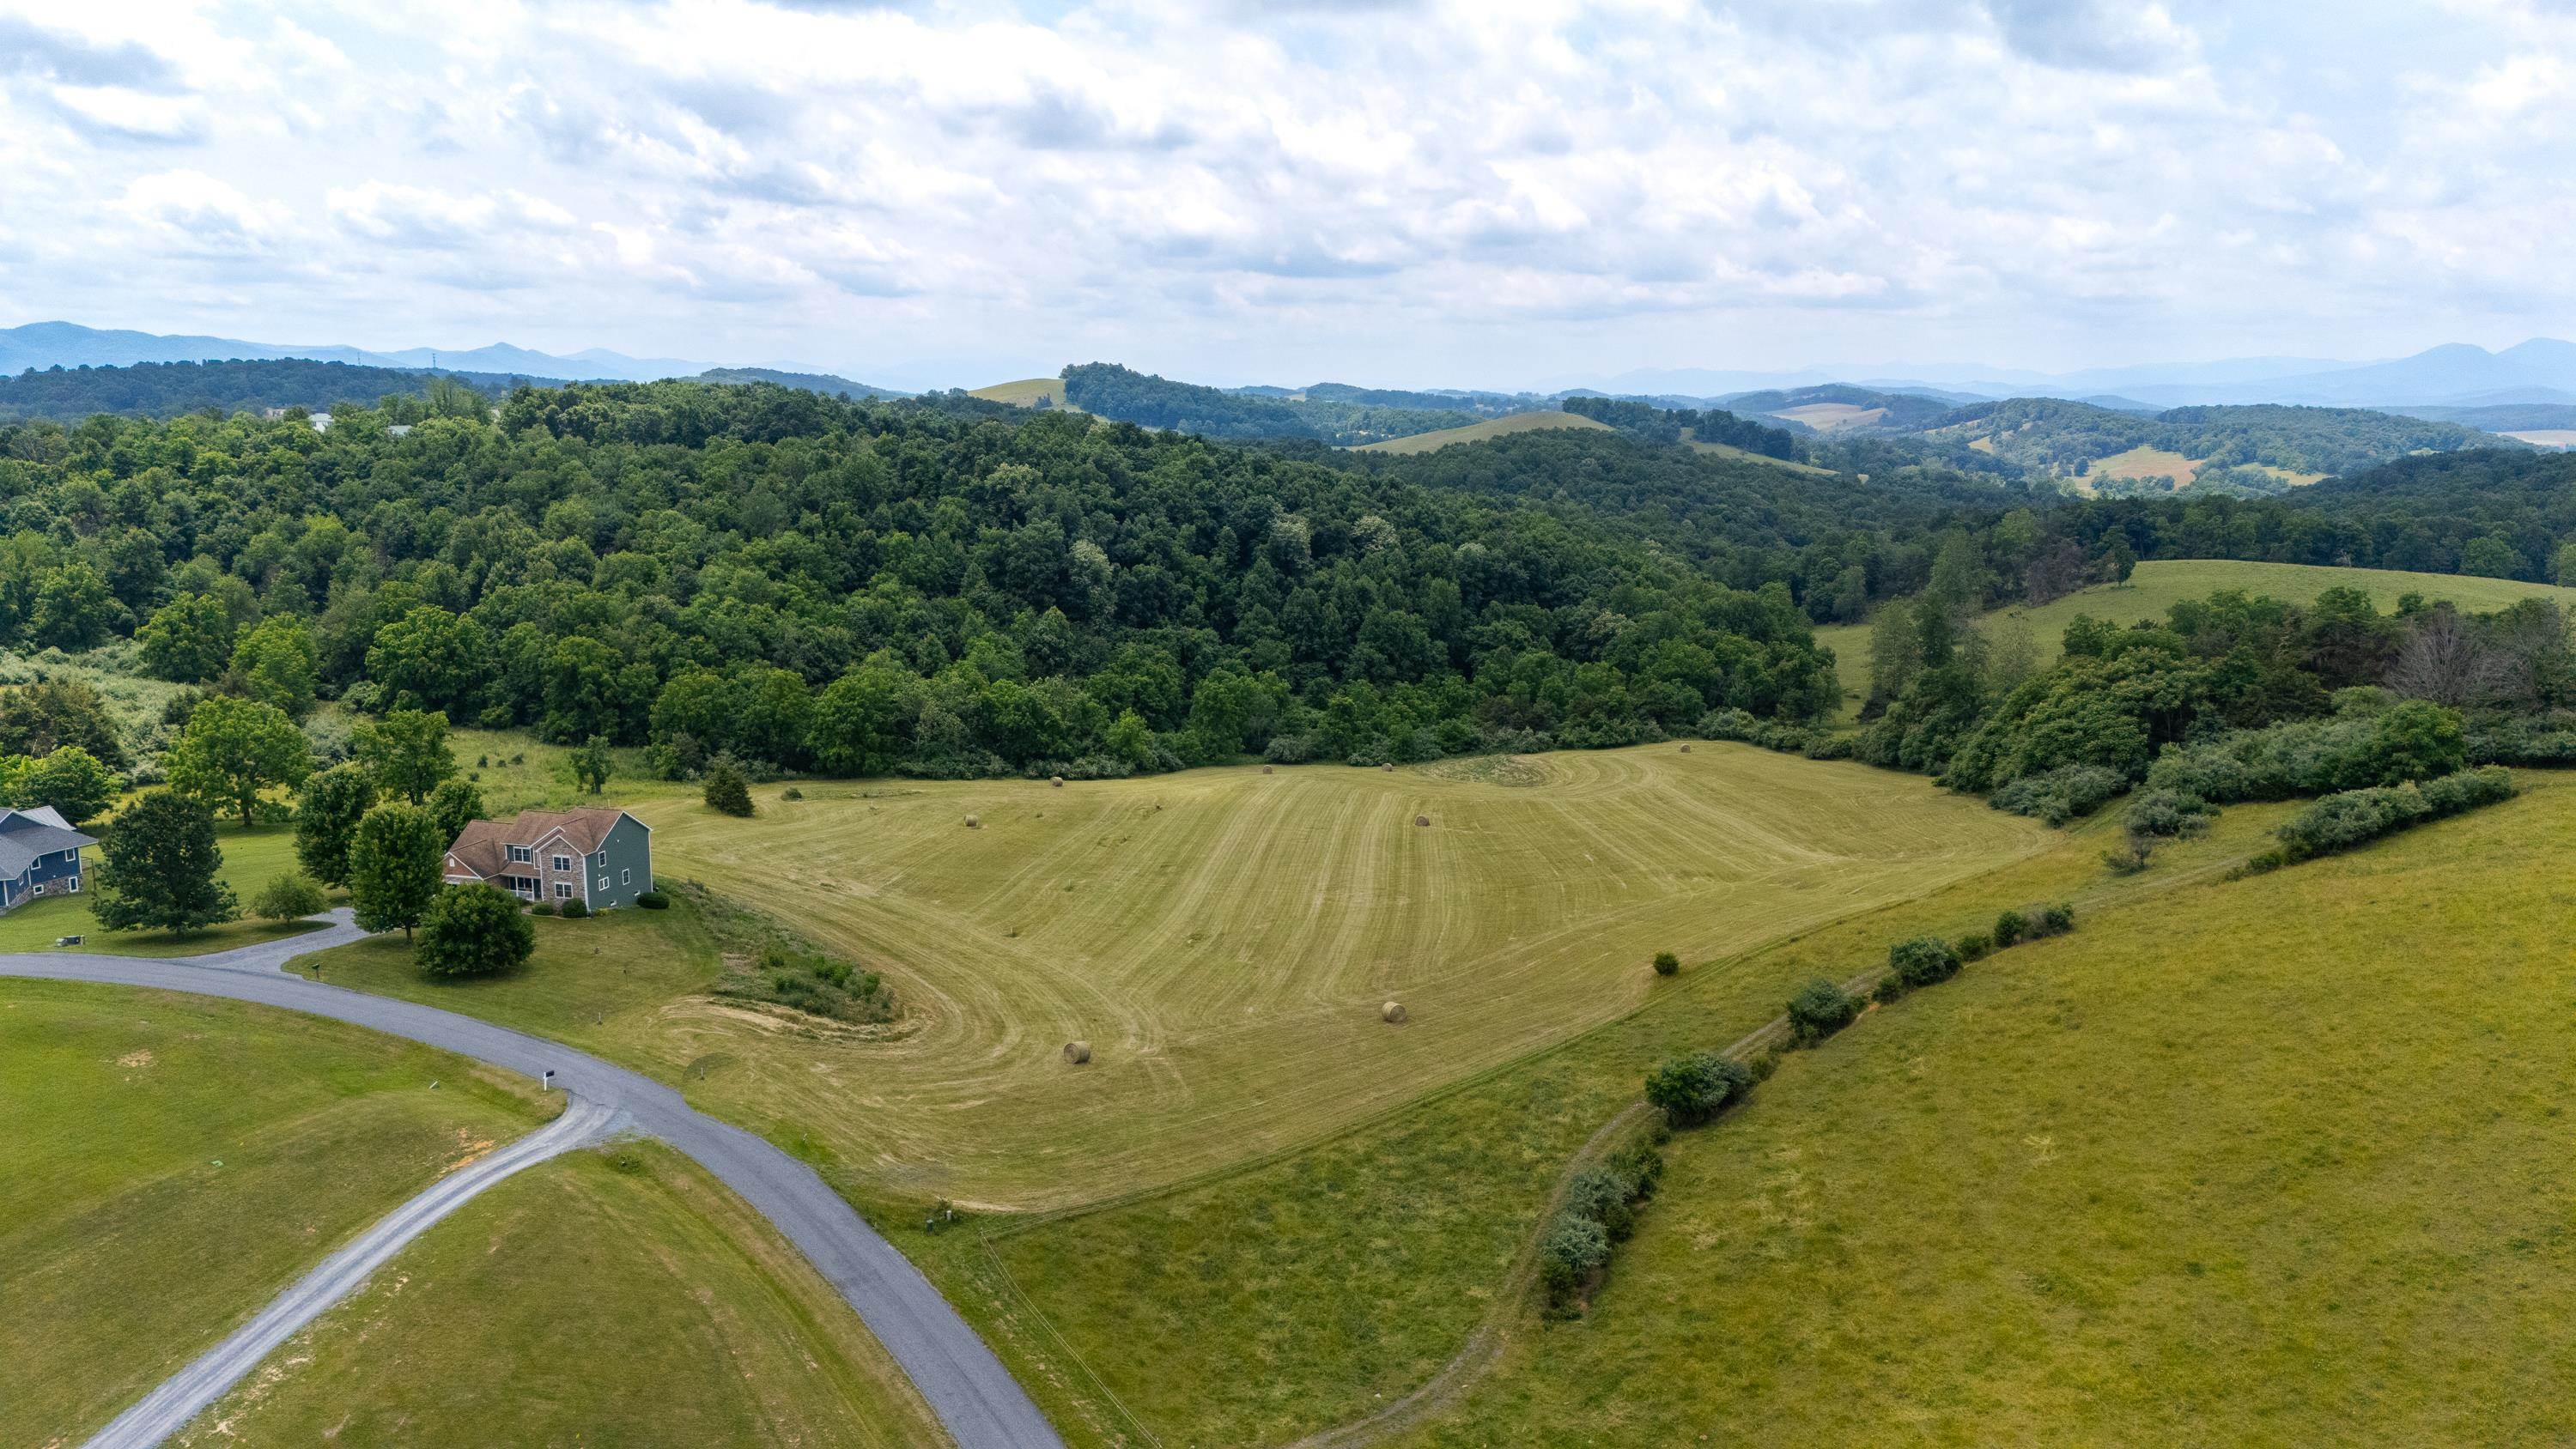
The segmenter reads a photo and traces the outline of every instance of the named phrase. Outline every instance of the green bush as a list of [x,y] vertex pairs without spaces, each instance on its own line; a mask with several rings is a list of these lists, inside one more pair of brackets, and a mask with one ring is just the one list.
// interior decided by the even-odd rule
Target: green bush
[[1991,936],[1984,933],[1972,933],[1959,939],[1954,948],[1963,964],[1978,961],[1991,954],[1995,947]]
[[1631,1205],[1634,1185],[1610,1166],[1589,1168],[1577,1174],[1568,1185],[1565,1201],[1565,1211],[1593,1219],[1601,1225],[1612,1243],[1625,1241],[1634,1231],[1634,1214]]
[[635,900],[635,905],[648,910],[664,910],[670,906],[670,897],[656,888],[640,893]]
[[1997,948],[2008,948],[2023,938],[2027,929],[2027,920],[2020,911],[2008,909],[1999,914],[1991,934]]
[[2096,765],[2075,764],[2012,781],[1994,792],[1988,802],[1993,808],[2038,819],[2054,828],[2090,813],[2128,788],[2130,780],[2119,772]]
[[1809,1044],[1837,1032],[1857,1017],[1864,1003],[1862,998],[1845,991],[1833,981],[1820,978],[1808,982],[1789,1002],[1786,1009],[1794,1040],[1801,1044]]
[[2031,939],[2066,934],[2074,929],[2075,919],[2071,904],[2059,903],[2038,908],[2027,937]]
[[552,917],[557,914],[555,906],[551,902],[538,901],[529,908],[532,915]]
[[804,798],[801,788],[792,785],[785,788],[781,795],[782,800],[796,801]]
[[748,817],[754,814],[754,806],[748,793],[747,780],[741,768],[728,756],[719,755],[706,766],[702,797],[707,806],[721,813],[737,817]]
[[1940,937],[1927,935],[1900,942],[1890,948],[1889,961],[1891,976],[1905,991],[1947,980],[1958,972],[1962,963],[1959,954],[1951,944]]
[[2318,799],[2277,830],[2285,858],[2293,861],[2347,850],[2408,826],[2506,800],[2516,793],[2507,772],[2491,765],[2422,782],[2345,791]]
[[1658,976],[1670,977],[1676,975],[1681,967],[1678,956],[1670,951],[1656,952],[1652,960],[1653,969]]
[[1678,1126],[1691,1126],[1708,1120],[1752,1082],[1749,1069],[1718,1052],[1705,1050],[1681,1054],[1667,1060],[1646,1077],[1644,1092],[1647,1102],[1663,1110],[1668,1120]]
[[590,911],[586,903],[578,899],[567,899],[560,904],[559,913],[564,918],[583,918],[589,915]]
[[298,872],[286,872],[273,877],[254,899],[252,906],[254,913],[267,919],[283,921],[300,919],[321,912],[327,904],[324,889],[321,884]]
[[1606,1229],[1595,1220],[1569,1211],[1560,1213],[1551,1223],[1540,1244],[1541,1279],[1551,1303],[1561,1305],[1608,1265],[1612,1248]]
[[433,976],[489,975],[512,969],[526,962],[535,944],[532,924],[522,915],[514,898],[485,884],[444,887],[422,914],[415,956],[420,971]]

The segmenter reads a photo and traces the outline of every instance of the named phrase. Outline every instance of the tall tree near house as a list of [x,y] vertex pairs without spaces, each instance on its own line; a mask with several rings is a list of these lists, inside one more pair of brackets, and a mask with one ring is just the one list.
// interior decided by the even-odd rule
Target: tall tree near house
[[608,739],[605,735],[593,734],[585,744],[570,753],[570,768],[578,787],[592,794],[600,794],[613,772],[613,762]]
[[121,787],[116,778],[89,752],[75,745],[64,745],[29,763],[14,782],[12,804],[52,806],[76,827],[103,812]]
[[444,887],[427,907],[420,924],[415,963],[423,973],[435,976],[490,975],[524,964],[534,948],[534,928],[514,898],[485,884]]
[[244,827],[254,824],[261,793],[272,786],[298,786],[311,772],[310,750],[303,735],[282,711],[269,704],[217,695],[199,702],[177,746],[168,754],[169,776],[173,786],[202,800],[236,811]]
[[93,891],[92,912],[105,930],[155,929],[186,933],[236,918],[239,908],[233,892],[216,877],[222,858],[215,841],[212,814],[203,803],[170,788],[149,790],[120,813],[101,841],[104,870]]
[[378,801],[372,777],[361,765],[345,764],[315,773],[305,783],[299,795],[295,820],[295,842],[299,861],[306,874],[329,885],[347,887],[351,877],[350,852],[359,822]]
[[484,803],[478,788],[467,780],[451,778],[440,783],[432,792],[424,807],[443,840],[452,842],[471,821],[483,817]]
[[353,753],[373,776],[381,794],[421,805],[441,782],[455,775],[457,766],[447,743],[448,722],[444,716],[433,711],[396,709],[375,720],[361,721],[355,732]]
[[414,806],[394,801],[374,807],[359,823],[351,849],[351,895],[358,925],[372,932],[401,927],[408,938],[443,885],[441,867],[445,845],[428,813]]

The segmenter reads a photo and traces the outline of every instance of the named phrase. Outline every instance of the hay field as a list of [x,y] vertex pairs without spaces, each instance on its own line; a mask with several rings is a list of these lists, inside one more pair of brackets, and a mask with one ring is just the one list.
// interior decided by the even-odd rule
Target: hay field
[[1023,407],[1033,407],[1042,401],[1057,407],[1065,406],[1062,378],[1058,377],[1043,377],[1002,383],[971,390],[970,395],[980,399]]
[[1886,409],[1865,407],[1847,403],[1814,403],[1775,411],[1768,416],[1794,421],[1823,433],[1869,426],[1884,417]]
[[[638,809],[656,829],[657,869],[756,905],[887,975],[916,1018],[907,1033],[814,1032],[706,1001],[680,1001],[636,1023],[622,1050],[674,1076],[689,1068],[692,1098],[718,1112],[799,1135],[855,1173],[860,1191],[1034,1209],[1097,1201],[1298,1144],[1619,1016],[1651,994],[1654,950],[1703,961],[1979,873],[2043,847],[2048,832],[1905,776],[1720,744],[1457,762],[1386,772],[1331,766],[1211,769],[1136,781],[807,784],[799,802],[763,788],[758,818],[740,822],[667,797]],[[1093,1044],[1092,1064],[1071,1068],[1058,1049],[1075,1038]],[[1408,1006],[1407,1025],[1383,1025],[1376,1008],[1392,998]]]
[[2560,429],[2530,430],[2510,432],[2503,435],[2547,449],[2562,450],[2576,447],[2576,430]]
[[2122,452],[2092,460],[2088,475],[2118,478],[2169,478],[2179,487],[2187,487],[2194,481],[2200,462],[2175,452],[2142,445]]
[[[2230,588],[2304,605],[2330,587],[2365,589],[2383,612],[2392,610],[2401,596],[2412,591],[2434,601],[2449,600],[2466,612],[2495,612],[2525,598],[2545,598],[2576,611],[2576,589],[2514,580],[2415,572],[2217,560],[2165,560],[2139,563],[2127,584],[2094,586],[2036,608],[2015,605],[1989,612],[1979,622],[1990,638],[2010,619],[2027,623],[2042,667],[2059,657],[2064,629],[2081,613],[2122,625],[2164,617],[2173,604]],[[1818,627],[1815,639],[1836,652],[1837,675],[1846,692],[1846,715],[1857,710],[1869,689],[1869,625],[1863,624]]]
[[2576,865],[2576,781],[2518,772],[2525,797],[2331,859],[2082,913],[2078,932],[1971,964],[1959,979],[1872,1014],[1818,1051],[1792,1054],[1738,1115],[1667,1144],[1668,1173],[1586,1320],[1520,1338],[1492,1377],[1404,1445],[1569,1444],[2540,1444],[2576,1440],[2567,1376],[2576,1365],[2576,1258],[2568,1239],[2576,1159],[2568,1150],[2566,885]]
[[1550,429],[1577,429],[1608,430],[1607,425],[1577,414],[1556,410],[1544,410],[1509,415],[1462,426],[1360,445],[1351,451],[1411,454],[1430,452],[1452,444],[1481,442],[1516,432]]

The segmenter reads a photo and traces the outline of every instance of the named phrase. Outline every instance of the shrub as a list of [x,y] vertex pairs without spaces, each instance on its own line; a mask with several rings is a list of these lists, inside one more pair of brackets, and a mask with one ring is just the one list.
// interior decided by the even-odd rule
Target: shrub
[[522,965],[533,951],[534,930],[511,896],[484,884],[445,887],[422,913],[415,959],[423,973],[439,976],[489,975]]
[[1575,1175],[1567,1187],[1564,1211],[1586,1217],[1601,1224],[1609,1240],[1614,1244],[1626,1240],[1634,1231],[1634,1215],[1631,1205],[1633,1184],[1612,1168],[1604,1166],[1587,1169]]
[[2075,764],[2015,780],[1998,789],[1988,800],[1992,808],[2038,819],[2055,828],[2089,813],[2128,788],[2129,780],[2118,772],[2097,765]]
[[2328,795],[2307,807],[2276,831],[2285,860],[2293,861],[2346,850],[2408,826],[2502,801],[2515,793],[2508,773],[2491,765],[2413,784],[2359,789]]
[[1652,967],[1657,975],[1667,977],[1675,976],[1680,968],[1680,962],[1676,953],[1669,951],[1660,951],[1655,954],[1652,960]]
[[1265,761],[1278,764],[1303,764],[1314,758],[1314,744],[1310,736],[1299,735],[1278,735],[1269,741],[1264,753]]
[[718,812],[737,817],[748,817],[754,814],[754,806],[748,793],[746,776],[730,757],[719,755],[707,765],[704,778],[703,797],[705,804]]
[[782,799],[791,801],[802,800],[804,796],[800,788],[791,785],[782,792]]
[[2066,934],[2074,929],[2075,919],[2071,904],[2059,903],[2038,908],[2026,937],[2032,939]]
[[1749,1069],[1713,1050],[1683,1053],[1667,1060],[1646,1077],[1644,1092],[1647,1101],[1662,1110],[1673,1125],[1687,1126],[1705,1122],[1752,1082]]
[[1857,1017],[1864,1003],[1861,998],[1846,991],[1832,981],[1820,978],[1808,982],[1789,1002],[1786,1009],[1794,1039],[1800,1044],[1810,1044],[1838,1031]]
[[323,886],[300,872],[286,872],[273,877],[254,899],[252,906],[254,913],[267,919],[283,921],[300,919],[321,912],[327,904]]
[[1959,954],[1952,945],[1938,936],[1920,936],[1890,947],[1889,962],[1892,979],[1899,983],[1901,990],[1910,990],[1949,979],[1957,973],[1962,963]]
[[588,917],[591,913],[586,903],[578,899],[568,899],[560,903],[559,913],[562,917],[575,919]]
[[530,908],[530,913],[534,915],[551,917],[557,914],[555,906],[549,902],[540,901],[533,904]]
[[1558,1214],[1539,1244],[1541,1277],[1551,1303],[1561,1305],[1608,1265],[1612,1247],[1607,1232],[1600,1223],[1569,1211]]
[[1959,939],[1954,947],[1963,964],[1980,960],[1991,954],[1995,947],[1991,936],[1984,933],[1972,933]]
[[2017,943],[2026,934],[2027,924],[2026,919],[2020,911],[2008,909],[1999,914],[1991,934],[1995,945],[2000,948],[2007,948]]
[[670,898],[660,890],[654,889],[640,893],[635,900],[635,905],[648,910],[664,910],[670,906]]

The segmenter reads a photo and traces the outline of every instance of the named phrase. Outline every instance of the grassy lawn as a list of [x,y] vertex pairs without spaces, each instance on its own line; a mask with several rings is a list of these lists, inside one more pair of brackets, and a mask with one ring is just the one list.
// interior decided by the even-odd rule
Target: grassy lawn
[[464,1060],[332,1022],[236,1003],[75,983],[0,981],[0,1279],[0,1444],[76,1442],[260,1307],[349,1236],[468,1157],[524,1132],[553,1110],[519,1081],[485,1073]]
[[706,988],[720,973],[720,964],[707,931],[689,901],[679,897],[668,911],[622,910],[587,918],[533,917],[537,947],[525,967],[497,977],[457,979],[430,978],[417,971],[411,943],[395,931],[293,961],[289,969],[327,982],[458,1011],[651,1067],[656,1061],[637,1047],[663,1009]]
[[359,1293],[315,1322],[173,1442],[181,1445],[374,1443],[426,1446],[807,1444],[909,1446],[948,1442],[925,1405],[846,1304],[775,1231],[689,1161],[654,1143],[627,1143],[555,1159],[497,1185],[411,1245]]
[[505,818],[527,808],[561,809],[579,805],[626,805],[639,795],[696,795],[696,787],[647,779],[642,749],[614,749],[615,773],[602,794],[594,796],[579,791],[568,774],[569,747],[542,743],[524,732],[452,728],[447,739],[461,774],[482,792],[487,817]]
[[[244,919],[183,935],[154,931],[109,932],[100,928],[90,908],[90,894],[36,899],[0,917],[0,952],[52,950],[57,937],[77,934],[87,938],[81,946],[66,949],[89,953],[160,957],[205,954],[315,929],[308,923]],[[216,837],[224,860],[219,873],[247,910],[252,898],[276,875],[298,869],[290,827],[278,826],[242,830],[238,825],[218,824]],[[101,864],[98,850],[88,851],[87,870],[95,873]]]
[[[2008,619],[2026,622],[2043,668],[2060,657],[2063,632],[2079,613],[2123,625],[2143,620],[2161,620],[2174,604],[2225,589],[2238,589],[2295,603],[2308,603],[2328,588],[2351,587],[2365,589],[2383,612],[2391,610],[2402,595],[2414,591],[2433,601],[2448,600],[2468,612],[2492,612],[2526,598],[2546,598],[2576,609],[2576,590],[2552,585],[2454,575],[2216,560],[2166,560],[2139,563],[2128,584],[2095,586],[2037,608],[2014,606],[1990,612],[1981,623],[1989,634]],[[1846,698],[1845,718],[1855,717],[1869,689],[1870,661],[1869,625],[1824,626],[1815,630],[1817,642],[1833,649]]]
[[[689,1088],[701,1105],[848,1162],[869,1164],[878,1194],[1041,1209],[1095,1200],[1303,1143],[1579,1033],[1646,1000],[1655,950],[1708,960],[1987,870],[2048,845],[2049,832],[1906,776],[1722,744],[1462,761],[1384,772],[1335,766],[1239,767],[1109,782],[806,783],[795,802],[765,787],[756,819],[734,820],[681,800],[646,801],[660,871],[761,906],[841,955],[886,973],[913,1020],[900,1032],[805,1032],[715,1003],[685,1003],[636,1019],[637,1045],[666,1075],[707,1062]],[[1076,1038],[1094,1047],[1089,1067],[1069,1069],[1059,1049]],[[1389,998],[1411,1013],[1400,1030],[1378,1020]]]
[[[2180,847],[2141,877],[2115,881],[2100,866],[2110,820],[2054,838],[2053,848],[1910,903],[1864,911],[1763,950],[1687,968],[1643,1009],[1533,1058],[1479,1076],[1319,1144],[1125,1203],[1033,1219],[986,1219],[978,1232],[925,1233],[899,1225],[896,1238],[973,1317],[1077,1443],[1275,1444],[1364,1415],[1429,1379],[1490,1312],[1526,1331],[1515,1303],[1499,1297],[1565,1163],[1591,1134],[1637,1098],[1642,1072],[1675,1049],[1728,1044],[1771,1018],[1800,983],[1883,964],[1888,942],[1931,928],[1953,935],[1986,926],[2001,907],[2072,898],[2087,917],[2120,900],[2161,897],[2260,846],[2282,807],[2231,810],[2210,837]],[[1546,1435],[1501,1433],[1494,1443],[1564,1442]]]
[[1519,432],[1550,429],[1608,430],[1607,425],[1588,417],[1559,410],[1546,410],[1505,415],[1471,424],[1360,445],[1353,450],[1407,455],[1428,452],[1454,444],[1479,442]]
[[2576,1294],[2576,1165],[2565,1116],[2576,1065],[2569,1049],[2566,920],[2576,843],[2576,781],[2529,776],[2526,798],[2326,861],[2089,914],[2077,934],[2001,955],[1787,1063],[1739,1115],[1668,1146],[1669,1174],[1588,1319],[1523,1334],[1492,1378],[1406,1442],[1446,1446],[1508,1443],[2564,1443],[2576,1438],[2576,1333],[2565,1307]]

